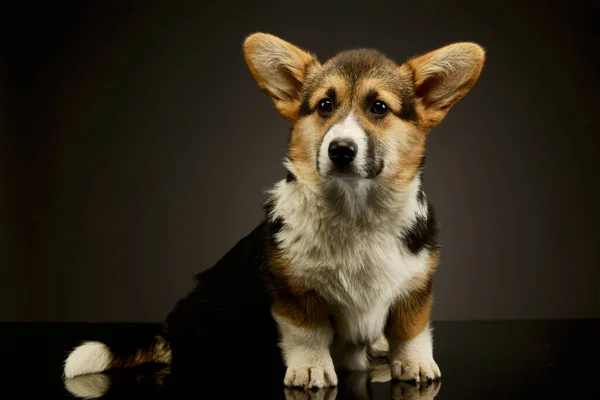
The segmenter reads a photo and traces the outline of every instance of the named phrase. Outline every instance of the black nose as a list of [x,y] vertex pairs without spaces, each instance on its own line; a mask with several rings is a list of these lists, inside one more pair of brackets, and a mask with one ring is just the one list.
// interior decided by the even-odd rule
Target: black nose
[[352,162],[356,156],[356,145],[353,141],[347,140],[335,140],[330,143],[328,151],[329,157],[335,164],[339,166],[343,166],[348,164]]

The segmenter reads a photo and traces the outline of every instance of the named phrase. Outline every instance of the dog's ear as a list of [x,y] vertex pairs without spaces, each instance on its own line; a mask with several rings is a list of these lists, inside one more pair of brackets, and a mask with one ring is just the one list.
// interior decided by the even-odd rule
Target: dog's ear
[[427,127],[432,128],[438,125],[445,117],[450,109],[471,90],[480,76],[486,57],[484,49],[477,44],[468,42],[452,44],[419,56],[414,57],[402,65],[401,69],[408,69],[408,73],[412,75],[416,100],[421,106],[423,121]]
[[254,33],[245,39],[243,46],[245,60],[253,77],[257,82],[260,88],[270,96],[280,114],[285,118],[291,121],[296,120],[300,107],[300,92],[307,75],[312,71],[320,67],[318,60],[314,55],[295,46],[273,35],[264,33]]

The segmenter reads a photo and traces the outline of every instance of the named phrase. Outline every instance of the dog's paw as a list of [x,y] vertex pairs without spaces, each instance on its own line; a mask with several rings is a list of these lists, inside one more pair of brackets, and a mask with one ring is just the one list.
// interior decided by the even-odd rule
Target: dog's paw
[[432,357],[414,358],[404,358],[393,360],[390,364],[391,374],[392,378],[402,381],[412,381],[417,382],[437,380],[442,377],[439,367]]
[[439,392],[441,384],[438,380],[431,382],[412,383],[404,382],[397,382],[392,385],[392,400],[433,400]]
[[337,386],[338,382],[336,374],[333,366],[309,365],[304,365],[302,366],[292,366],[288,367],[285,375],[284,382],[285,386],[291,388],[313,389]]
[[334,400],[337,395],[337,387],[332,387],[330,388],[326,388],[315,390],[304,390],[292,388],[285,388],[284,392],[286,400]]

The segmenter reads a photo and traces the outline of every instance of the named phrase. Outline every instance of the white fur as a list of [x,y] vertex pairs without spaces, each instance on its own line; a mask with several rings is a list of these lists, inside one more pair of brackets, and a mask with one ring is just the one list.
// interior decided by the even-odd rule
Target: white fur
[[[376,180],[357,179],[353,181],[333,180],[320,189],[295,182],[280,181],[271,192],[274,205],[270,218],[283,218],[285,222],[276,237],[284,258],[288,261],[291,274],[307,287],[316,291],[327,303],[336,324],[333,328],[346,351],[336,353],[336,364],[352,370],[364,370],[368,367],[365,348],[381,337],[389,308],[397,298],[410,293],[412,280],[427,273],[429,254],[428,249],[414,255],[404,247],[400,238],[419,216],[427,216],[427,206],[416,200],[421,181],[416,178],[403,190],[393,193],[379,187]],[[315,357],[315,347],[306,348],[305,340],[322,343],[313,335],[326,334],[329,341],[330,330],[305,331],[288,326],[279,316],[279,324],[282,331],[282,347],[289,358],[302,361],[290,365],[302,364]],[[378,207],[373,207],[369,201],[374,192],[383,196]],[[415,343],[423,343],[422,353],[401,353],[409,356],[423,354],[430,343],[419,337]],[[337,204],[331,204],[327,198],[327,190],[335,191]],[[329,359],[319,350],[317,359],[327,358],[325,364],[329,366]],[[415,360],[419,366],[424,356]],[[294,340],[285,336],[293,335]],[[294,169],[290,163],[287,168]]]
[[96,373],[105,371],[109,368],[112,360],[112,354],[106,345],[100,342],[93,341],[89,341],[75,348],[69,355],[65,362],[64,369],[64,378],[72,378],[76,376]]
[[369,350],[371,357],[376,357],[380,358],[383,357],[387,357],[389,350],[389,344],[386,337],[382,334],[371,346]]
[[110,378],[103,374],[91,374],[89,375],[79,376],[65,380],[65,388],[75,397],[87,399],[93,399],[101,397],[109,390],[111,383]]
[[318,155],[319,159],[319,165],[323,174],[326,175],[330,172],[333,166],[332,162],[329,157],[329,146],[332,141],[336,139],[344,139],[353,141],[357,147],[357,152],[353,164],[359,175],[364,176],[367,174],[367,162],[368,140],[367,135],[361,126],[357,123],[356,119],[351,112],[341,123],[333,125],[325,135],[321,144]]
[[337,385],[337,377],[329,350],[333,337],[333,329],[328,323],[316,328],[303,328],[295,326],[282,317],[272,313],[281,334],[281,340],[280,345],[284,361],[287,367],[284,384],[289,387],[301,387],[305,388],[333,386]]
[[412,339],[407,341],[400,341],[390,340],[390,354],[391,362],[390,364],[392,377],[401,380],[413,380],[419,382],[425,380],[431,380],[441,377],[440,371],[433,357],[433,346],[431,330],[428,326],[418,335]]
[[408,186],[405,191],[412,194],[407,197],[402,215],[401,226],[405,229],[411,227],[413,222],[418,216],[425,217],[427,216],[428,209],[426,204],[420,203],[417,198],[417,193],[421,185],[421,179],[418,175]]
[[395,208],[404,210],[391,217],[385,209],[380,213],[370,209],[366,198],[373,182],[339,182],[339,191],[344,192],[345,200],[353,206],[339,205],[345,209],[361,209],[362,221],[357,221],[352,216],[345,217],[329,210],[322,196],[307,189],[302,185],[288,184],[282,180],[273,191],[275,204],[271,218],[283,217],[285,224],[276,237],[295,277],[301,278],[305,285],[315,290],[330,303],[333,312],[342,316],[347,315],[350,319],[347,323],[341,322],[350,337],[375,340],[380,335],[386,309],[399,295],[406,294],[410,290],[409,283],[412,279],[427,272],[428,251],[414,255],[402,247],[399,238],[412,223],[416,217],[426,212],[416,199],[418,182],[411,183],[404,192],[397,194],[393,199]]

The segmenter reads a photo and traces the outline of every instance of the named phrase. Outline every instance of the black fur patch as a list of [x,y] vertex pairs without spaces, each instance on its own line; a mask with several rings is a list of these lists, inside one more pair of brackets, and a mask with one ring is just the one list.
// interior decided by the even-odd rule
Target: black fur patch
[[423,155],[423,156],[418,167],[421,172],[423,171],[426,165],[426,155]]
[[418,216],[413,224],[404,234],[401,239],[404,244],[409,250],[411,253],[416,254],[425,249],[429,250],[439,248],[439,229],[435,215],[434,208],[429,202],[427,205],[428,208],[427,217]]
[[424,204],[425,204],[425,194],[423,189],[424,175],[424,171],[426,163],[426,157],[425,154],[422,158],[418,168],[418,172],[420,179],[419,187],[417,195],[417,199],[419,203]]
[[417,122],[418,118],[415,108],[414,96],[406,89],[401,91],[401,99],[402,103],[400,112],[396,115],[401,119],[412,122]]
[[269,239],[273,241],[274,241],[274,235],[281,231],[283,227],[284,223],[282,218],[278,217],[272,222],[270,222],[268,227],[269,233]]
[[275,206],[274,201],[271,197],[264,202],[263,208],[265,213],[265,220],[269,221],[269,217],[271,213]]
[[276,243],[275,236],[279,231],[283,228],[284,222],[282,218],[276,218],[275,220],[271,220],[271,216],[274,205],[273,200],[269,199],[264,203],[265,219],[265,231],[267,236],[268,244],[269,248],[273,249],[278,248],[278,244]]
[[366,109],[370,108],[373,102],[377,99],[378,95],[377,91],[373,90],[370,90],[367,95],[366,95],[364,100],[363,107]]
[[[270,312],[272,300],[265,283],[268,259],[267,248],[269,240],[268,235],[271,229],[264,219],[253,231],[239,241],[219,260],[211,267],[199,273],[196,277],[196,287],[187,295],[178,301],[167,317],[169,341],[172,349],[172,366],[173,376],[180,380],[189,378],[191,383],[203,380],[209,385],[215,382],[222,383],[222,371],[227,368],[239,349],[234,346],[214,346],[222,340],[226,343],[234,343],[241,335],[253,345],[246,349],[248,357],[268,360],[269,369],[266,373],[276,381],[280,382],[283,378],[285,371],[277,345],[279,336],[277,328]],[[246,383],[245,376],[236,378],[236,383]]]
[[329,88],[327,92],[326,93],[327,96],[330,100],[335,109],[338,105],[337,96],[334,88]]
[[312,114],[313,110],[311,108],[309,104],[308,97],[306,96],[301,103],[299,111],[299,117],[304,117],[309,115]]
[[369,174],[369,175],[375,170],[376,166],[375,157],[376,157],[375,146],[375,142],[373,138],[373,135],[369,132],[365,132],[368,140],[367,147],[367,170]]
[[287,183],[293,182],[297,180],[296,176],[291,172],[289,171],[287,171],[286,180]]
[[373,138],[373,134],[367,131],[366,133],[368,139],[367,156],[367,171],[368,177],[373,178],[379,175],[382,171],[384,167],[384,163],[383,160],[376,160],[376,143]]
[[[299,117],[303,117],[312,114],[315,110],[309,106],[309,96],[306,92],[301,103],[299,111]],[[329,88],[327,92],[326,91],[326,95],[331,101],[334,109],[339,105],[336,93],[334,88]]]
[[423,189],[421,188],[423,187],[419,187],[419,189],[417,195],[417,199],[420,204],[424,204],[425,202],[425,194]]

